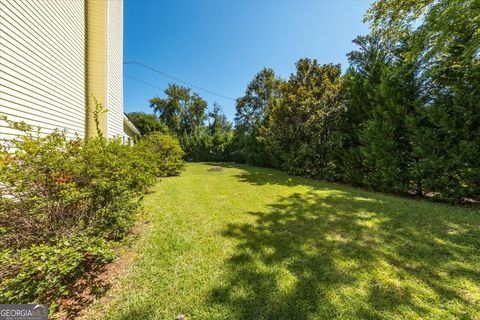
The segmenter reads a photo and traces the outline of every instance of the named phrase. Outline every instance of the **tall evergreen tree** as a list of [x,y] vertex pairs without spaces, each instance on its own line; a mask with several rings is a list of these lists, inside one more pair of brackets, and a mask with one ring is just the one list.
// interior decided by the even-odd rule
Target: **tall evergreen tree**
[[376,96],[383,74],[390,59],[388,52],[388,46],[384,43],[380,41],[379,37],[369,35],[367,36],[360,36],[353,40],[353,43],[357,45],[358,49],[348,54],[350,66],[345,75],[345,106],[337,127],[334,134],[337,145],[336,149],[332,152],[333,161],[337,163],[340,179],[349,183],[358,184],[363,184],[365,179],[366,171],[364,166],[361,148],[360,133],[369,119],[369,115],[375,104]]
[[391,192],[405,192],[410,190],[412,186],[410,171],[412,161],[411,134],[409,124],[410,119],[415,116],[415,105],[418,94],[413,75],[403,61],[396,61],[387,67],[379,85],[375,90],[374,104],[368,112],[368,118],[359,134],[361,144],[360,148],[364,173],[364,183],[372,188]]
[[479,87],[480,41],[480,2],[476,0],[455,1],[443,0],[436,1],[426,0],[417,1],[379,0],[374,3],[366,17],[371,22],[373,30],[378,30],[384,38],[390,41],[398,41],[407,34],[411,49],[402,54],[407,61],[418,63],[418,79],[421,84],[422,99],[424,103],[417,108],[418,117],[413,127],[415,133],[412,138],[414,156],[417,160],[412,168],[412,172],[421,191],[449,199],[480,198],[480,121]]
[[236,161],[257,165],[270,166],[276,166],[277,162],[276,158],[270,151],[264,141],[263,133],[268,120],[271,108],[280,94],[280,88],[282,81],[276,77],[272,69],[265,68],[260,71],[248,85],[244,96],[237,99],[236,107],[235,126],[235,151],[233,154]]
[[222,111],[220,106],[214,102],[213,109],[209,114],[209,120],[208,131],[211,137],[210,160],[217,161],[230,161],[231,146],[233,138],[233,132],[232,125],[226,116]]

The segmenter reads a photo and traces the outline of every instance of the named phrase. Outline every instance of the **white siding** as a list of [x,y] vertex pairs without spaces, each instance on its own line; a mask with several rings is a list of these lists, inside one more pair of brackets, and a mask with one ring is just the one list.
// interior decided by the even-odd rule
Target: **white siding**
[[[84,0],[0,0],[0,114],[16,121],[24,121],[29,124],[40,127],[42,133],[50,133],[54,128],[67,129],[70,137],[74,137],[75,131],[83,138],[85,131],[85,11]],[[6,127],[4,122],[0,122],[0,139],[10,139],[18,133]]]
[[107,127],[108,137],[118,137],[123,135],[123,0],[107,1],[107,97],[106,102],[108,111],[107,116]]

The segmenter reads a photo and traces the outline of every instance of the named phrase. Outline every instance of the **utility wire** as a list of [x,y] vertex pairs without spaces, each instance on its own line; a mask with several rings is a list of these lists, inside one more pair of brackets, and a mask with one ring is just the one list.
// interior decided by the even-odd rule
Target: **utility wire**
[[162,90],[164,90],[164,88],[162,88],[150,83],[134,77],[126,74],[124,74],[125,77],[136,81],[152,87]]
[[[130,60],[132,61],[127,61],[123,63],[125,65],[130,64],[134,64],[159,74],[176,81],[184,84],[188,86],[208,93],[226,99],[234,101],[236,101],[236,99],[220,94],[215,92],[195,85],[177,78],[161,71],[150,66],[134,60]],[[146,82],[139,79],[135,79],[131,76],[127,76],[127,77],[138,81],[156,88],[159,88],[156,86]]]

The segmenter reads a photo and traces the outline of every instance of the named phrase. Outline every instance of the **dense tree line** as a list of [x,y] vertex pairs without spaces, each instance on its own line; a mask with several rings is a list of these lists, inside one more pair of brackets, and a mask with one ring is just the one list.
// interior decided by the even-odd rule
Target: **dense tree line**
[[165,98],[155,97],[150,100],[150,106],[154,113],[150,114],[139,112],[135,112],[128,114],[130,119],[140,131],[143,134],[157,131],[170,134],[178,137],[183,150],[185,151],[185,158],[189,161],[229,161],[233,136],[233,126],[222,111],[220,105],[214,103],[212,110],[208,113],[208,105],[206,101],[196,93],[192,93],[191,89],[173,84],[169,84],[165,90]]
[[206,114],[206,102],[197,95],[184,88],[173,85],[166,90],[167,99],[152,98],[152,106],[159,115],[160,122],[181,137],[182,144],[191,160],[233,161],[279,168],[296,175],[360,185],[385,192],[408,193],[457,201],[465,199],[480,199],[480,21],[480,5],[478,1],[421,0],[417,1],[381,0],[374,2],[364,19],[371,24],[371,34],[354,39],[357,49],[348,54],[349,66],[343,74],[340,65],[320,64],[315,60],[301,59],[296,63],[296,71],[287,79],[279,79],[271,69],[262,69],[248,85],[244,96],[237,99],[234,129],[217,107],[212,114]]

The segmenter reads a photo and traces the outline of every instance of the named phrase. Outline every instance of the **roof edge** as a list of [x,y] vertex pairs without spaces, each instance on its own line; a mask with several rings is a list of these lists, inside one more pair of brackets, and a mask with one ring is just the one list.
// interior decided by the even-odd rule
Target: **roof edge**
[[123,123],[127,125],[129,129],[131,129],[136,135],[140,137],[142,136],[140,132],[128,118],[126,114],[124,112],[123,114]]

